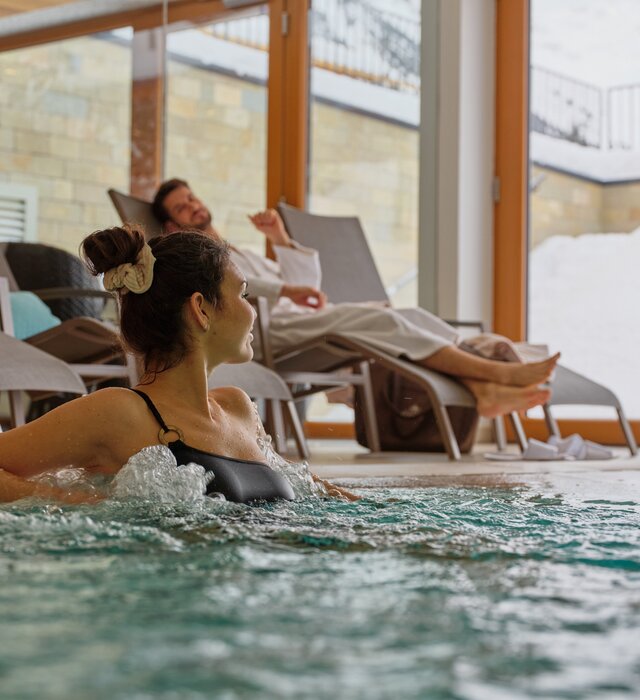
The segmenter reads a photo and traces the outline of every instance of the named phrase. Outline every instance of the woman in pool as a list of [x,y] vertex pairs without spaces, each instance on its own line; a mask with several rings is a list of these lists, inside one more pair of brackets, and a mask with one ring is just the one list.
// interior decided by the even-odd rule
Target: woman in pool
[[[118,294],[123,344],[141,360],[145,373],[136,389],[108,388],[69,402],[23,427],[0,434],[0,491],[0,502],[32,495],[82,500],[82,495],[69,496],[66,492],[26,480],[40,473],[69,466],[112,475],[144,448],[164,443],[180,464],[195,462],[214,475],[208,491],[222,493],[230,500],[245,502],[258,499],[294,498],[290,482],[264,463],[265,457],[257,441],[258,416],[247,394],[236,388],[207,389],[207,377],[221,363],[241,363],[252,359],[251,332],[256,314],[247,299],[247,281],[230,260],[227,245],[193,232],[184,232],[146,242],[141,231],[131,227],[118,227],[93,233],[82,242],[82,253],[94,275],[104,274],[104,287]],[[328,484],[330,494],[352,496]]]

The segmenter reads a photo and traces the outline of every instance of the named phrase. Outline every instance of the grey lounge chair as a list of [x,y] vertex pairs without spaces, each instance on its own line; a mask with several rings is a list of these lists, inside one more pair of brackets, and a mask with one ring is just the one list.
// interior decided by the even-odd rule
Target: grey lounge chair
[[140,224],[144,229],[148,239],[161,234],[162,232],[162,227],[159,221],[155,217],[151,208],[151,203],[133,196],[122,193],[114,189],[109,189],[108,194],[118,214],[123,222],[133,224]]
[[[298,242],[319,250],[323,271],[322,287],[332,301],[353,301],[364,300],[368,297],[378,300],[389,301],[387,295],[374,262],[359,220],[354,217],[329,217],[313,215],[281,203],[279,208],[289,232]],[[610,390],[563,366],[557,366],[552,385],[552,398],[544,408],[546,421],[551,433],[559,435],[559,429],[551,413],[551,405],[601,405],[614,407],[617,412],[623,433],[632,454],[637,454],[636,442],[619,400]],[[510,417],[514,431],[521,448],[526,447],[526,437],[518,415],[512,413]],[[494,426],[498,445],[502,450],[505,442],[503,422],[496,419]],[[450,397],[443,394],[444,405],[466,405],[455,403],[464,400],[463,396]],[[353,284],[353,262],[358,259],[358,286]],[[474,323],[449,321],[453,325],[463,326],[478,325]],[[430,373],[446,380],[447,391],[452,380],[435,373]],[[360,284],[366,291],[366,296],[360,296]],[[439,381],[437,393],[446,390]]]
[[22,392],[28,391],[33,392],[85,394],[85,386],[78,374],[64,362],[13,337],[13,321],[8,293],[9,291],[7,279],[0,276],[0,391],[7,391],[9,395],[12,428],[25,424],[25,413]]
[[[334,303],[377,301],[391,304],[370,249],[358,217],[334,217],[313,215],[282,203],[279,208],[289,234],[301,244],[318,250],[322,268],[322,289]],[[409,361],[398,358],[361,343],[354,344],[346,341],[347,345],[384,366],[394,370],[421,385],[429,397],[445,447],[450,458],[456,460],[460,459],[460,451],[450,423],[447,408],[456,406],[465,407],[475,407],[475,398],[461,383],[443,374],[419,367]],[[522,448],[526,447],[526,439],[517,414],[512,414],[510,418]],[[501,448],[504,442],[504,431],[501,421],[496,421],[495,429],[497,442]],[[482,330],[480,322],[453,322],[453,325],[477,327]],[[345,346],[345,339],[334,336],[330,341]],[[358,273],[354,278],[353,271],[356,264]]]
[[[305,387],[288,396],[298,400],[314,393],[348,385],[362,386],[366,405],[366,415],[365,426],[369,442],[374,450],[379,449],[379,438],[373,410],[373,399],[368,370],[368,361],[357,353],[326,344],[323,349],[314,348],[316,362],[312,366],[306,365],[304,372],[296,372],[292,366],[282,359],[282,368],[275,363],[270,345],[268,328],[269,320],[268,306],[265,299],[252,299],[259,315],[256,324],[260,342],[261,354],[260,362],[270,370],[285,379],[286,383],[292,387],[304,384]],[[108,193],[123,222],[128,223],[138,222],[147,227],[147,236],[161,232],[161,226],[154,217],[150,203],[112,189]],[[283,433],[284,419],[282,413],[282,405],[287,413],[290,409],[280,401],[269,402],[270,410],[267,417],[267,430],[276,440],[276,445],[279,452],[284,446]],[[295,440],[299,443],[296,425],[292,423]],[[348,375],[343,372],[347,369],[353,370],[353,374]],[[252,391],[241,385],[251,396]],[[323,356],[321,362],[318,356],[319,351]]]
[[618,397],[609,389],[563,366],[558,366],[556,370],[552,386],[552,398],[543,408],[549,434],[561,437],[558,425],[551,411],[551,406],[570,405],[588,405],[612,407],[616,410],[620,425],[631,454],[636,455],[638,451],[636,440]]

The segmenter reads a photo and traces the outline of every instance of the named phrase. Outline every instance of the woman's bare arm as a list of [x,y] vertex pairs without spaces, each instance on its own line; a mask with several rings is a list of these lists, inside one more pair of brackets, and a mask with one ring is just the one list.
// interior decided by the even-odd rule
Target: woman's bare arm
[[123,389],[105,389],[69,402],[53,410],[35,421],[0,434],[0,468],[16,476],[27,478],[43,472],[69,466],[84,468],[108,465],[114,460],[114,449],[119,443],[119,435],[131,429],[130,403]]
[[55,487],[37,482],[30,481],[0,469],[0,503],[10,502],[29,497],[36,497],[48,500],[54,500],[72,504],[93,503],[101,499],[96,494],[80,492],[71,492]]

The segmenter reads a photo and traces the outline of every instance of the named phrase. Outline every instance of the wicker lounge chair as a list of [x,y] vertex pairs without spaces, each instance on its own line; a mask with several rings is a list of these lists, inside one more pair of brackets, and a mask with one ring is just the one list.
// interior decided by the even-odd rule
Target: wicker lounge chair
[[61,324],[25,339],[28,343],[72,365],[89,386],[111,379],[124,379],[131,384],[136,384],[137,372],[132,358],[125,356],[120,346],[116,327],[99,319],[105,303],[112,296],[103,290],[97,280],[90,275],[79,258],[65,251],[48,245],[29,243],[11,243],[0,245],[0,274],[7,278],[9,291],[31,291],[46,303],[54,314],[61,320]]

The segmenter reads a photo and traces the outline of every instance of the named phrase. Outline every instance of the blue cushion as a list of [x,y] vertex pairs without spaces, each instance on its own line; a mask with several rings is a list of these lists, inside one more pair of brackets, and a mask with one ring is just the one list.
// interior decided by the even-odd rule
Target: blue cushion
[[57,317],[53,315],[49,307],[38,297],[34,293],[27,291],[10,292],[10,297],[14,326],[15,337],[22,340],[60,324],[61,322]]

